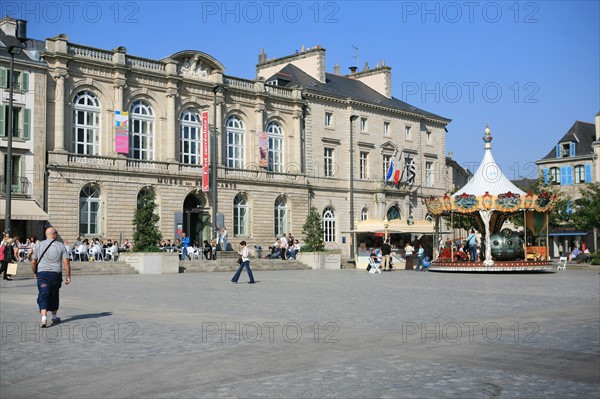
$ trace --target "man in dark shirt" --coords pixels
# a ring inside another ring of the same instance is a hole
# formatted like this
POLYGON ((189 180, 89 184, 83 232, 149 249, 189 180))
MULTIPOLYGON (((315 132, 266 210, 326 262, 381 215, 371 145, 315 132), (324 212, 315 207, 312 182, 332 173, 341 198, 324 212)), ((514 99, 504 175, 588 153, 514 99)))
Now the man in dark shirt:
POLYGON ((389 243, 389 239, 387 239, 381 247, 381 251, 383 258, 383 270, 386 271, 392 270, 391 263, 390 264, 391 247, 389 243))

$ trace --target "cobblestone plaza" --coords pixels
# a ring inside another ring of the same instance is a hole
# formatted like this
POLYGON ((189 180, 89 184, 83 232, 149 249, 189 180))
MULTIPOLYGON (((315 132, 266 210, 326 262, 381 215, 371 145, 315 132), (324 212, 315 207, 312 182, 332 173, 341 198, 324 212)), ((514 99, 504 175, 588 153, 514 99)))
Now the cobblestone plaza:
POLYGON ((7 397, 435 397, 506 398, 523 397, 597 398, 599 394, 600 281, 598 271, 584 270, 539 274, 501 274, 489 275, 422 273, 403 271, 373 275, 357 270, 334 271, 276 271, 255 273, 258 284, 231 284, 229 273, 205 273, 164 275, 76 276, 71 286, 62 286, 61 311, 62 323, 42 330, 38 328, 35 279, 22 279, 0 283, 1 347, 0 397, 7 397))

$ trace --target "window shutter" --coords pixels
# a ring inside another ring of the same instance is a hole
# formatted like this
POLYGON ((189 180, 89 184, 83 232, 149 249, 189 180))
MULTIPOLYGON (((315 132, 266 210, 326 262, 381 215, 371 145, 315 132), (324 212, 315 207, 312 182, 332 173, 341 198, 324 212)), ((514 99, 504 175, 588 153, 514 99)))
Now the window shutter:
POLYGON ((555 148, 555 152, 556 158, 561 158, 561 145, 559 144, 557 144, 555 148))
POLYGON ((544 182, 546 185, 549 184, 549 173, 548 168, 544 168, 543 170, 543 174, 544 182))
POLYGON ((561 180, 560 184, 563 185, 567 185, 567 170, 569 167, 564 166, 562 167, 561 168, 561 180))
POLYGON ((588 164, 585 165, 585 183, 591 183, 592 181, 592 165, 588 163, 588 164))
POLYGON ((31 111, 28 107, 24 109, 23 120, 23 139, 28 140, 30 139, 31 135, 31 111))
POLYGON ((6 108, 5 106, 0 104, 0 135, 1 137, 5 137, 6 136, 5 125, 5 112, 6 108))
POLYGON ((0 68, 0 88, 8 88, 8 70, 5 68, 0 68))
POLYGON ((23 72, 21 75, 21 91, 26 92, 30 91, 29 90, 29 73, 27 72, 23 72))
POLYGON ((576 144, 575 142, 571 142, 570 145, 570 157, 574 157, 576 154, 576 144))

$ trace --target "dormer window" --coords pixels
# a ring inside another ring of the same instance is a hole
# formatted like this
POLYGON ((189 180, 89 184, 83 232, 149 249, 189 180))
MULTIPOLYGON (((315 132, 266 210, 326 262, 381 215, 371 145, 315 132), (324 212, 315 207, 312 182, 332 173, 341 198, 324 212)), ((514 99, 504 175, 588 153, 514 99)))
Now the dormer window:
POLYGON ((556 158, 560 158, 573 157, 576 155, 576 143, 574 142, 565 142, 557 144, 556 149, 556 158))

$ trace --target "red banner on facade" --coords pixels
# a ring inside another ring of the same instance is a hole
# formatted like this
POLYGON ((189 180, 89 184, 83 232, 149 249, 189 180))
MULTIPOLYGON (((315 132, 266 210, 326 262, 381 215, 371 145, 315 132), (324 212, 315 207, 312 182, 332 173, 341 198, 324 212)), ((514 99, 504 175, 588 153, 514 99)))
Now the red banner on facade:
POLYGON ((208 111, 203 111, 201 115, 202 119, 202 192, 209 192, 209 152, 208 150, 209 146, 208 111))

